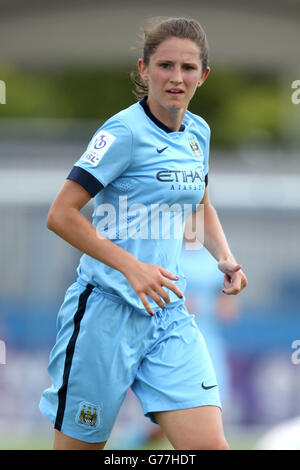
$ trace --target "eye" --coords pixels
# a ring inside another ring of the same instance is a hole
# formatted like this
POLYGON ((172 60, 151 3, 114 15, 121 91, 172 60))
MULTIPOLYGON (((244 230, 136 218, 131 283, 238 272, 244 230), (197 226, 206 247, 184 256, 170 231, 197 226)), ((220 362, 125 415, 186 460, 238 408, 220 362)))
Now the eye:
POLYGON ((162 68, 167 69, 171 67, 171 64, 167 63, 161 63, 160 66, 162 68))
POLYGON ((195 66, 189 65, 185 65, 182 67, 186 70, 195 70, 195 66))

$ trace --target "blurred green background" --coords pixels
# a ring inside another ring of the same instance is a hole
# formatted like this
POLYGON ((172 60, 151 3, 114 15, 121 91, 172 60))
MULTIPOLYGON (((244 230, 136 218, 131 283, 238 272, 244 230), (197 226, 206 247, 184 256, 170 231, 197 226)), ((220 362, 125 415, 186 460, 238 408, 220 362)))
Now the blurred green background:
MULTIPOLYGON (((0 108, 0 116, 5 117, 35 118, 86 119, 105 120, 135 101, 132 91, 133 85, 130 79, 131 68, 123 67, 119 69, 88 69, 82 70, 74 69, 59 71, 26 72, 22 70, 1 66, 1 77, 9 86, 7 93, 7 105, 0 108)), ((282 93, 282 84, 280 78, 272 73, 234 70, 227 68, 213 68, 207 81, 197 92, 190 106, 191 111, 204 117, 208 122, 213 123, 213 146, 221 148, 235 148, 253 141, 266 141, 270 145, 293 144, 292 140, 288 141, 282 131, 280 117, 282 93)))

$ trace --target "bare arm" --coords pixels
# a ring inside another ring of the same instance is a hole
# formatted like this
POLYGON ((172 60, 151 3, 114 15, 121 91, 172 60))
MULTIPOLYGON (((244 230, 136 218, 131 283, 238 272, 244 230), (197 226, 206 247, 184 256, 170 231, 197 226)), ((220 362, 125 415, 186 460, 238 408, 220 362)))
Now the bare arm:
POLYGON ((204 242, 203 244, 212 255, 218 262, 219 269, 225 274, 224 279, 224 287, 223 292, 227 294, 238 294, 243 288, 247 286, 248 281, 241 269, 241 265, 237 263, 230 249, 224 232, 216 211, 210 201, 208 190, 208 187, 206 187, 203 199, 197 209, 192 215, 196 229, 196 239, 201 242, 201 231, 203 228, 203 221, 201 215, 204 209, 204 242))
POLYGON ((207 186, 201 203, 204 209, 204 245, 210 252, 218 262, 229 261, 229 260, 236 264, 234 257, 231 252, 224 232, 216 211, 210 201, 208 189, 208 186, 207 186))
POLYGON ((50 209, 47 220, 47 228, 52 231, 82 252, 119 271, 125 276, 140 298, 145 308, 149 314, 154 315, 147 299, 147 294, 162 308, 164 308, 163 298, 166 303, 170 301, 169 297, 162 286, 164 286, 172 290, 180 298, 182 294, 175 284, 167 279, 175 280, 179 278, 160 266, 146 264, 139 261, 131 254, 106 238, 98 232, 95 227, 79 212, 88 202, 91 198, 90 194, 79 184, 71 180, 67 180, 54 201, 50 209))

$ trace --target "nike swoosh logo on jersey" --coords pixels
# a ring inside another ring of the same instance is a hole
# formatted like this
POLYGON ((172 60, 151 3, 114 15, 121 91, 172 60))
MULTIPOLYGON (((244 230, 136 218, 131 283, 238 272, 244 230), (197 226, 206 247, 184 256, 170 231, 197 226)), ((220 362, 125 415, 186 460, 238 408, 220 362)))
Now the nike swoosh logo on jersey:
POLYGON ((204 385, 204 382, 202 382, 202 388, 206 390, 213 389, 211 388, 217 387, 217 385, 207 386, 204 385))
POLYGON ((157 152, 160 154, 169 147, 167 146, 161 149, 158 149, 157 147, 157 152))

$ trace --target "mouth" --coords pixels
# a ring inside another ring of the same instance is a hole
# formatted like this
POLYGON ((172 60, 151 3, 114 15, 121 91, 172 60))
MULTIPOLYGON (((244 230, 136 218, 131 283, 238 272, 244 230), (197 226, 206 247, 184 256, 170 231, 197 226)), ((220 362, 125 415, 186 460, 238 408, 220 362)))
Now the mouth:
POLYGON ((174 88, 166 90, 167 93, 173 96, 175 96, 180 95, 184 93, 183 90, 174 88))

